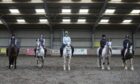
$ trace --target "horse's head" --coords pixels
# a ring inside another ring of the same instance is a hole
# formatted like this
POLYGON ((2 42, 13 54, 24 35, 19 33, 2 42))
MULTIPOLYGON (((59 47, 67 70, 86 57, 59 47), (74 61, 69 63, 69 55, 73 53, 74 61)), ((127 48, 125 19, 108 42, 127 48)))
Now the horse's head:
POLYGON ((107 43, 106 44, 104 48, 109 49, 110 48, 111 50, 111 44, 107 43))
POLYGON ((70 43, 67 43, 65 47, 66 50, 69 51, 71 50, 71 46, 70 43))

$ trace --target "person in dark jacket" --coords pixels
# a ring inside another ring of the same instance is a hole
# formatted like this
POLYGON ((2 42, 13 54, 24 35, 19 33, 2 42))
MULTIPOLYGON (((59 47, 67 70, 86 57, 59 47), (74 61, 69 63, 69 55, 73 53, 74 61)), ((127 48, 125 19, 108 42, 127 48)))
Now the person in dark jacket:
POLYGON ((11 46, 12 45, 17 46, 17 40, 14 33, 13 35, 12 33, 11 39, 10 37, 9 45, 11 46))
POLYGON ((129 39, 129 35, 126 35, 124 40, 123 43, 122 55, 124 55, 124 53, 125 49, 130 47, 131 43, 129 39))
POLYGON ((106 39, 106 35, 102 35, 102 39, 100 41, 100 46, 99 55, 103 54, 102 53, 102 51, 104 47, 106 44, 107 40, 106 39))

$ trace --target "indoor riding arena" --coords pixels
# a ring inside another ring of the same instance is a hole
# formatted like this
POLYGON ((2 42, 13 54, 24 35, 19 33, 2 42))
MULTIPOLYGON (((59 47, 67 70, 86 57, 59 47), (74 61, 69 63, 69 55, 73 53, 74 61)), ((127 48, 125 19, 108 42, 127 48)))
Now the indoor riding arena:
POLYGON ((140 84, 140 0, 0 0, 0 84, 140 84))

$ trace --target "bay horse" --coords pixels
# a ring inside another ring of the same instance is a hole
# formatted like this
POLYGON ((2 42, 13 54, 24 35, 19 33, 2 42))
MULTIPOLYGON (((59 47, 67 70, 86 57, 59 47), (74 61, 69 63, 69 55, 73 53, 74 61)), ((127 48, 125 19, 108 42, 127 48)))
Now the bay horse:
POLYGON ((16 45, 12 44, 9 46, 8 45, 7 51, 7 53, 6 51, 8 58, 9 56, 9 69, 13 68, 13 65, 15 70, 16 68, 17 58, 19 51, 19 50, 16 45))

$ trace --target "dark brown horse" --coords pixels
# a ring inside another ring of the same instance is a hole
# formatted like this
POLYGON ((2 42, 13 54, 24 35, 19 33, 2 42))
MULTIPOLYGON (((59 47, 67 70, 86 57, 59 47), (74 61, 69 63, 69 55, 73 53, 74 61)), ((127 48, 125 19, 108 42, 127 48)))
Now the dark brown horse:
POLYGON ((14 65, 14 69, 16 69, 16 62, 19 51, 19 49, 14 45, 10 45, 9 47, 8 45, 7 51, 7 55, 9 58, 9 69, 11 69, 14 65))

